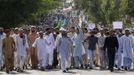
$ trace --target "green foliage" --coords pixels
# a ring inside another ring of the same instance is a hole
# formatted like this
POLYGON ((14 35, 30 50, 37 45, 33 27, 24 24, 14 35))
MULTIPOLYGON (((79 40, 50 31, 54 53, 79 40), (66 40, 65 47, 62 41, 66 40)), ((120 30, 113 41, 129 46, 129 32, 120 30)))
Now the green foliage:
POLYGON ((52 9, 57 8, 55 7, 59 6, 59 4, 60 0, 0 0, 0 26, 5 27, 13 27, 23 24, 28 24, 34 22, 32 21, 37 21, 39 17, 43 14, 48 12, 52 9))
POLYGON ((85 11, 85 13, 89 16, 90 20, 96 23, 102 22, 104 25, 108 25, 113 23, 111 22, 118 20, 122 20, 122 19, 126 13, 128 3, 126 2, 129 0, 79 0, 79 2, 76 2, 76 8, 81 10, 81 9, 85 11))
POLYGON ((130 15, 128 16, 134 17, 134 0, 128 0, 128 6, 127 13, 130 15))

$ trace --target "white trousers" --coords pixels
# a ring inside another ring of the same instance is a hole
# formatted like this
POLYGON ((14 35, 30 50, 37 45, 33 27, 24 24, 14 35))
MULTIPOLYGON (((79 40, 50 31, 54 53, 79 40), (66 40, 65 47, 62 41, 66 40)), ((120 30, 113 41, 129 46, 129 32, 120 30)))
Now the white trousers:
POLYGON ((47 60, 47 64, 51 66, 52 66, 53 62, 53 51, 49 52, 46 54, 47 59, 45 60, 47 60))
POLYGON ((17 55, 17 67, 20 67, 18 68, 23 69, 23 68, 25 61, 25 56, 17 55))
POLYGON ((61 54, 61 60, 60 58, 61 64, 61 69, 63 70, 67 70, 65 69, 70 67, 70 63, 69 59, 70 61, 69 57, 65 57, 65 55, 62 56, 61 54))
POLYGON ((38 57, 39 61, 39 67, 46 67, 47 66, 46 63, 46 58, 47 60, 46 55, 43 55, 38 57))
POLYGON ((123 55, 120 51, 120 53, 118 53, 117 62, 117 67, 120 68, 123 66, 123 55))

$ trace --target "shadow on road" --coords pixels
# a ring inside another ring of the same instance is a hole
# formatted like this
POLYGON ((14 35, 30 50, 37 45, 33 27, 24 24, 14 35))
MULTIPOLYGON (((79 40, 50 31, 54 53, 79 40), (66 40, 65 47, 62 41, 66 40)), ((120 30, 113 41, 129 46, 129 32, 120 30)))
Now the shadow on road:
POLYGON ((123 71, 118 71, 116 70, 112 73, 118 73, 123 74, 127 72, 123 71))
POLYGON ((12 72, 8 74, 15 74, 13 75, 18 74, 20 73, 17 72, 12 72))
POLYGON ((91 69, 78 69, 76 70, 87 71, 91 71, 91 69))
POLYGON ((24 71, 24 72, 21 73, 25 74, 32 74, 30 72, 24 71))
POLYGON ((78 72, 69 71, 64 73, 67 73, 72 74, 76 74, 78 72))

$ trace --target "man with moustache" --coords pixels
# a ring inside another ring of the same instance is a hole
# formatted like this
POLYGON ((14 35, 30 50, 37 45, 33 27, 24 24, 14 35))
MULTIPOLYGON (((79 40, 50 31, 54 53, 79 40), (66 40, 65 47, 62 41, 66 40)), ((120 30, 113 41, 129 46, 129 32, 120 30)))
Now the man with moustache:
POLYGON ((23 29, 20 28, 19 31, 19 33, 16 37, 16 46, 17 52, 16 50, 17 56, 17 71, 20 72, 24 72, 23 69, 24 64, 26 57, 27 52, 29 47, 28 44, 28 40, 26 34, 25 34, 23 29))

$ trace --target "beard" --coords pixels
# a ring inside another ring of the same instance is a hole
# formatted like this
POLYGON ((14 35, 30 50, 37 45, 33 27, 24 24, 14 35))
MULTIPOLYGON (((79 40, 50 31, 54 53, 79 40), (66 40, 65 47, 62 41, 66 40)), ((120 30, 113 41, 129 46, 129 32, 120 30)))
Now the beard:
POLYGON ((20 38, 24 38, 25 36, 22 34, 20 34, 20 38))
POLYGON ((33 30, 30 32, 34 33, 37 31, 33 30))

